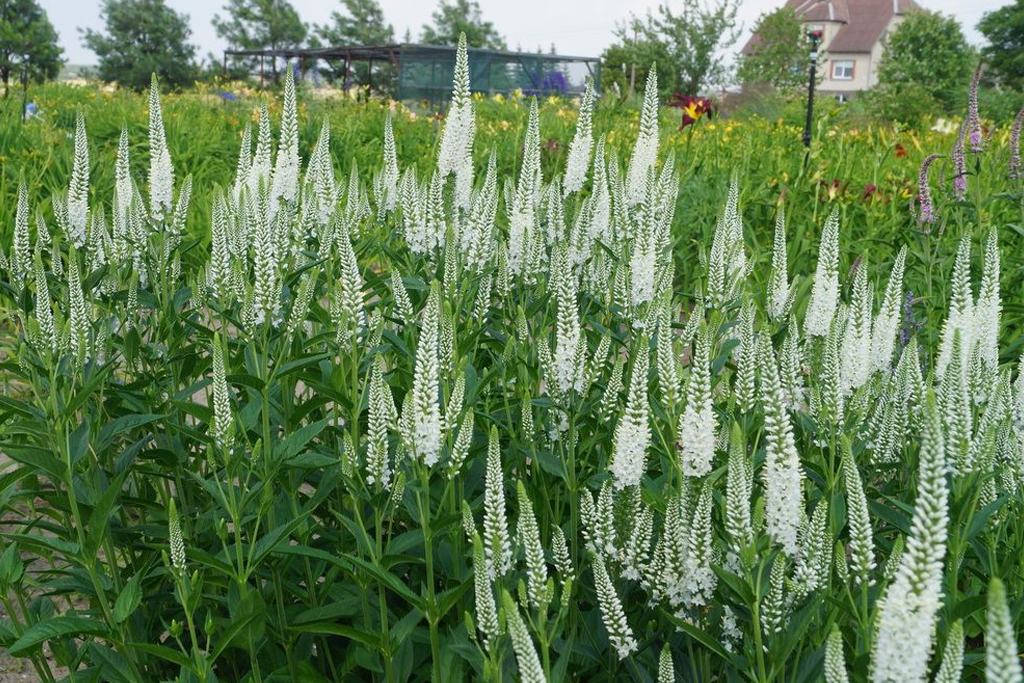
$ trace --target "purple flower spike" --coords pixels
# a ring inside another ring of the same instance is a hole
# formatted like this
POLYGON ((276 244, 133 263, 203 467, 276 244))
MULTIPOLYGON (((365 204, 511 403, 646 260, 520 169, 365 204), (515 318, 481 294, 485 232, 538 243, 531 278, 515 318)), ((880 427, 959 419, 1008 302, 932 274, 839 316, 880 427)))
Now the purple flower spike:
POLYGON ((978 107, 978 90, 981 72, 981 67, 980 63, 975 72, 970 85, 968 107, 968 117, 966 123, 972 152, 979 152, 983 151, 983 138, 978 107))
POLYGON ((1020 147, 1020 138, 1022 127, 1024 123, 1024 107, 1016 115, 1009 139, 1010 152, 1011 156, 1008 165, 1009 177, 1013 179, 1024 177, 1024 169, 1021 164, 1020 147))
POLYGON ((930 224, 937 222, 937 215, 932 200, 928 177, 929 169, 933 162, 943 156, 939 154, 932 154, 924 159, 920 168, 919 175, 919 209, 918 222, 930 224))

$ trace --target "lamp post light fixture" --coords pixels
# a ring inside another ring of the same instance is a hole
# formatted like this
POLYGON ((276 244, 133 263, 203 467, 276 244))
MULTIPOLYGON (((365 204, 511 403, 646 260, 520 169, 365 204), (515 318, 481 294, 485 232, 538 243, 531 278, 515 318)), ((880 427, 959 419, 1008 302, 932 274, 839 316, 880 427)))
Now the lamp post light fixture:
POLYGON ((822 32, 820 29, 807 32, 807 36, 810 43, 810 64, 808 90, 808 98, 805 127, 803 137, 804 146, 809 148, 811 140, 811 133, 814 98, 814 92, 818 54, 818 47, 822 37, 822 32))

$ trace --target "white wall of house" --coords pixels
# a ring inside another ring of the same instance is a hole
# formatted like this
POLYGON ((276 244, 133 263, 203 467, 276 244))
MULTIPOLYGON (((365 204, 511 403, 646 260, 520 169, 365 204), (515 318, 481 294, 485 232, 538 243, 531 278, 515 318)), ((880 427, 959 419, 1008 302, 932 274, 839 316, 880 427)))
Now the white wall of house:
POLYGON ((822 92, 855 92, 865 90, 873 85, 872 76, 877 80, 877 66, 872 59, 872 55, 863 53, 826 53, 823 57, 824 77, 820 86, 822 92))
POLYGON ((820 66, 824 74, 820 84, 820 90, 825 93, 850 94, 871 88, 878 83, 878 68, 884 49, 884 39, 903 19, 903 15, 894 15, 879 40, 874 44, 870 53, 833 53, 828 51, 828 45, 844 24, 837 22, 805 22, 808 31, 819 29, 823 30, 822 52, 820 66))

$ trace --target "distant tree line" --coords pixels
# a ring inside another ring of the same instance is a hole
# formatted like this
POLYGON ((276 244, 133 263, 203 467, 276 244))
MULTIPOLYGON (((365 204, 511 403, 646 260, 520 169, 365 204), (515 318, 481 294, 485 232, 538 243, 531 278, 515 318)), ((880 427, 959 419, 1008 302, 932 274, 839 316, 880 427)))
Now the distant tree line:
MULTIPOLYGON (((808 44, 802 19, 788 6, 761 15, 753 27, 757 43, 729 69, 726 55, 741 33, 737 17, 740 0, 668 0, 642 16, 632 16, 616 29, 614 42, 602 53, 603 88, 628 96, 644 81, 651 66, 657 63, 660 96, 665 100, 677 92, 693 96, 730 83, 763 83, 784 95, 799 93, 806 81, 808 44)), ((908 105, 939 107, 956 102, 980 59, 985 83, 992 90, 1017 93, 1024 89, 1024 0, 1017 0, 985 15, 977 26, 987 43, 978 51, 967 42, 959 22, 953 17, 922 10, 912 12, 885 38, 886 48, 879 69, 878 101, 897 102, 905 115, 908 105)), ((98 56, 98 77, 132 88, 146 88, 153 72, 166 87, 180 87, 221 68, 220 58, 211 54, 199 64, 187 15, 169 7, 166 0, 102 0, 100 12, 104 30, 82 30, 82 42, 98 56)), ((289 0, 227 0, 212 22, 229 49, 250 50, 393 43, 396 35, 377 0, 341 0, 326 25, 306 24, 289 0)), ((0 0, 0 73, 5 97, 13 85, 55 78, 63 62, 57 34, 37 0, 0 0)), ((419 42, 452 46, 464 32, 471 47, 507 49, 507 42, 494 23, 485 20, 478 0, 440 0, 430 22, 421 27, 419 42)), ((362 84, 371 78, 364 63, 349 68, 349 81, 362 84)), ((375 65, 374 84, 384 85, 394 77, 389 64, 375 65)), ((255 65, 251 59, 230 62, 236 76, 247 75, 255 65)), ((266 62, 270 76, 276 78, 285 62, 270 58, 266 62)), ((322 72, 330 79, 342 75, 329 67, 322 72)))
MULTIPOLYGON (((169 8, 163 0, 103 0, 101 14, 105 24, 105 32, 88 31, 84 35, 85 44, 98 55, 100 77, 126 86, 140 89, 148 87, 150 70, 157 73, 164 86, 185 86, 203 70, 195 61, 195 48, 189 41, 188 17, 169 8)), ((289 0, 226 0, 222 10, 213 19, 213 26, 230 50, 270 50, 337 45, 370 45, 395 43, 394 27, 386 20, 378 0, 339 0, 340 7, 325 25, 306 24, 289 0)), ((465 32, 470 47, 506 48, 505 40, 492 23, 484 19, 478 0, 441 0, 429 23, 422 27, 420 41, 427 44, 454 45, 460 33, 465 32)), ((235 58, 228 63, 230 75, 243 76, 251 72, 257 62, 253 59, 235 58)), ((379 64, 374 69, 374 83, 385 88, 394 74, 389 64, 379 64)), ((369 77, 366 64, 355 64, 349 71, 350 82, 365 83, 369 77)), ((268 57, 264 62, 271 78, 278 77, 284 61, 268 57)), ((206 59, 206 69, 215 72, 220 70, 220 59, 212 54, 206 59)), ((327 67, 324 72, 331 77, 340 77, 335 68, 327 67)))

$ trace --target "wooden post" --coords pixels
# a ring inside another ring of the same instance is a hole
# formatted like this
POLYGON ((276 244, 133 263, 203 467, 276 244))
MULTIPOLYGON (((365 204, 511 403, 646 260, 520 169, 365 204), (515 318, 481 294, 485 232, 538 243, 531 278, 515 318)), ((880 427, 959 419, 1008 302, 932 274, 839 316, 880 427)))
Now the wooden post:
POLYGON ((264 55, 260 54, 260 87, 262 91, 264 88, 265 76, 264 55))
POLYGON ((367 92, 368 96, 372 91, 372 73, 373 59, 371 56, 368 61, 367 82, 368 89, 367 92))
POLYGON ((350 56, 347 52, 344 59, 343 86, 343 90, 347 92, 348 86, 349 69, 350 63, 349 65, 350 56))

